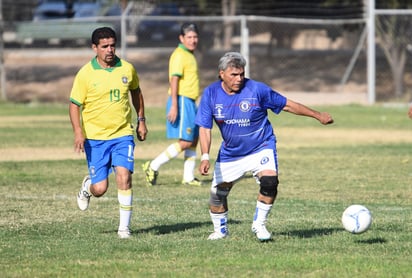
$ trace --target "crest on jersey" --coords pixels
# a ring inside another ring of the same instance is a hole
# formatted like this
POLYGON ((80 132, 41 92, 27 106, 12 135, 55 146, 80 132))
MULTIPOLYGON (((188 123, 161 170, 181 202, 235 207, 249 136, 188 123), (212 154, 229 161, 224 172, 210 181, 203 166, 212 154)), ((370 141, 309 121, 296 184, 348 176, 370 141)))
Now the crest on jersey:
POLYGON ((239 105, 239 109, 243 112, 247 112, 251 109, 251 105, 249 101, 247 100, 242 100, 239 105))
POLYGON ((223 108, 223 104, 215 104, 215 109, 216 113, 215 114, 215 118, 224 118, 224 115, 222 113, 223 108))

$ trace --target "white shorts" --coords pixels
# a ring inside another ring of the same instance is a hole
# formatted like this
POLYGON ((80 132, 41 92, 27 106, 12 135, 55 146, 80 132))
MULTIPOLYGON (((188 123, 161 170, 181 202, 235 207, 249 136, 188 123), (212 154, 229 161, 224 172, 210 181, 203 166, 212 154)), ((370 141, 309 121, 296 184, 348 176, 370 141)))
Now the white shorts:
POLYGON ((226 182, 226 183, 235 182, 239 179, 243 177, 244 174, 251 171, 254 177, 260 172, 264 170, 273 170, 277 172, 278 168, 277 158, 276 154, 273 150, 269 149, 265 149, 257 153, 243 157, 239 160, 227 162, 216 162, 214 172, 212 183, 212 188, 214 188, 219 184, 226 182))

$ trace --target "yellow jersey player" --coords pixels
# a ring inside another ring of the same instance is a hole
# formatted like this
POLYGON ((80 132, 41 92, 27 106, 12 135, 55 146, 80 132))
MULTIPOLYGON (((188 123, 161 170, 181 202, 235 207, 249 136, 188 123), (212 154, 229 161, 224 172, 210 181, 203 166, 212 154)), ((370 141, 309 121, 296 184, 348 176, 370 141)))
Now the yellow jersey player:
POLYGON ((92 34, 92 48, 96 54, 94 58, 80 69, 75 78, 70 96, 69 114, 74 134, 74 147, 76 152, 85 152, 87 160, 89 173, 84 179, 77 197, 78 206, 82 211, 88 208, 91 196, 98 197, 103 196, 107 190, 109 185, 108 176, 113 170, 117 184, 120 215, 118 234, 119 238, 128 238, 132 234, 129 227, 132 213, 132 174, 134 170, 134 128, 140 141, 145 140, 147 132, 145 121, 144 100, 139 85, 139 79, 133 65, 115 55, 116 43, 116 34, 111 28, 103 27, 95 30, 92 34), (132 105, 139 117, 135 126, 132 121, 132 105))
POLYGON ((153 160, 143 164, 142 167, 146 175, 147 184, 151 186, 156 184, 159 168, 164 164, 176 157, 182 152, 184 152, 184 164, 182 184, 194 186, 200 186, 201 182, 194 177, 195 162, 196 156, 196 148, 198 140, 198 128, 194 121, 197 110, 196 101, 200 94, 198 70, 197 62, 193 53, 197 47, 198 43, 198 27, 193 23, 184 23, 181 27, 181 31, 179 38, 181 42, 171 55, 169 61, 169 96, 166 108, 166 126, 168 139, 177 139, 178 141, 170 145, 153 160))

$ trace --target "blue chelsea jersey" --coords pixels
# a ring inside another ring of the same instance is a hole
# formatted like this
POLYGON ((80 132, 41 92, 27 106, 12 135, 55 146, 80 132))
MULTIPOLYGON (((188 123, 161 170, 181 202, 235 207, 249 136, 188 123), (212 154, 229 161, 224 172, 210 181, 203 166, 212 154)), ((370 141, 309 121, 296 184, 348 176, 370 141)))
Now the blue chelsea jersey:
POLYGON ((229 161, 261 151, 263 149, 275 149, 276 139, 271 124, 268 119, 267 109, 269 109, 278 115, 285 106, 287 98, 272 89, 263 83, 245 78, 243 87, 238 93, 231 95, 227 94, 223 89, 220 81, 214 82, 205 89, 200 102, 196 119, 196 124, 202 127, 212 129, 214 120, 220 130, 223 140, 218 156, 217 161, 229 161))

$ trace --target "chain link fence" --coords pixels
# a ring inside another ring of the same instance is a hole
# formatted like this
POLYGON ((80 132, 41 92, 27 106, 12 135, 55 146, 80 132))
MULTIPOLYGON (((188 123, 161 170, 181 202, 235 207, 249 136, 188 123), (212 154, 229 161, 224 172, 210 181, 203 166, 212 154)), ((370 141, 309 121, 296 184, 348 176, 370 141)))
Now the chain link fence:
MULTIPOLYGON (((43 58, 47 59, 47 53, 52 53, 55 48, 59 54, 68 53, 66 57, 61 57, 61 64, 54 64, 53 74, 54 78, 46 81, 49 85, 63 78, 67 78, 67 66, 61 65, 71 60, 70 55, 76 56, 80 49, 88 48, 90 43, 88 37, 94 27, 101 25, 109 25, 116 29, 121 39, 117 54, 135 63, 140 75, 149 79, 159 75, 159 80, 154 80, 163 91, 167 90, 167 68, 168 56, 177 45, 180 26, 183 22, 190 21, 197 23, 200 30, 200 44, 197 52, 203 87, 216 80, 218 59, 225 51, 240 51, 247 57, 248 63, 247 73, 249 77, 267 83, 282 93, 355 93, 365 95, 367 91, 365 54, 362 33, 365 27, 361 21, 317 21, 245 16, 222 17, 164 16, 112 16, 82 20, 78 20, 75 27, 72 21, 48 21, 38 26, 38 31, 34 30, 21 34, 24 23, 33 28, 32 22, 21 22, 15 33, 14 47, 18 47, 23 52, 39 52, 43 58), (72 47, 73 51, 62 51, 72 47), (58 77, 60 70, 63 77, 58 77)), ((23 94, 27 94, 26 100, 35 94, 26 88, 27 92, 12 92, 17 85, 37 81, 29 79, 42 67, 41 62, 33 66, 21 64, 17 67, 7 63, 7 54, 6 63, 9 98, 17 100, 23 94), (18 98, 12 94, 19 94, 18 98)), ((70 87, 59 87, 65 92, 69 92, 70 87)), ((51 96, 50 99, 60 100, 65 98, 51 96)))

